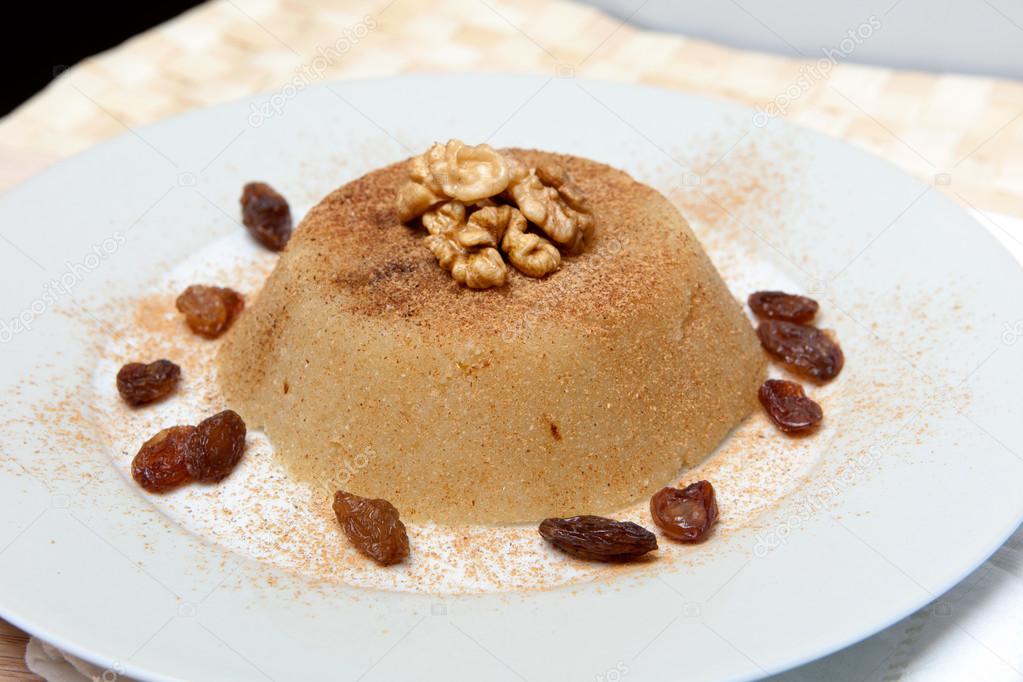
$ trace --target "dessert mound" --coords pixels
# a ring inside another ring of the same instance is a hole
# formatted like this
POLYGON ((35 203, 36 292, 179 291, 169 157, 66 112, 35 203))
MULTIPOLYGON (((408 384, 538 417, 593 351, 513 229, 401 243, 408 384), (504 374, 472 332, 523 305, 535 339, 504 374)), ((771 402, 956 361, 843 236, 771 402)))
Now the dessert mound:
POLYGON ((503 152, 528 167, 554 163, 586 194, 595 225, 583 249, 563 256, 560 267, 539 278, 508 267, 504 286, 475 290, 460 285, 423 243, 424 231, 400 222, 395 199, 407 177, 405 163, 376 170, 332 192, 305 217, 258 297, 229 332, 218 356, 219 380, 229 401, 252 427, 264 429, 291 473, 331 499, 337 489, 390 501, 408 518, 446 523, 533 522, 547 517, 608 512, 650 495, 685 468, 702 460, 753 408, 766 364, 753 330, 681 215, 661 194, 613 168, 581 158, 522 150, 503 152))

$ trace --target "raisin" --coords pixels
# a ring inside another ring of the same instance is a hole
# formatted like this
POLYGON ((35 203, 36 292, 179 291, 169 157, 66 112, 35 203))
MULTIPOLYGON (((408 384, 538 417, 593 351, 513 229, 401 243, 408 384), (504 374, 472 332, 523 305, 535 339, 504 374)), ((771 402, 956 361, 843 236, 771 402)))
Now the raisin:
POLYGON ((815 429, 823 419, 823 412, 819 404, 805 396, 803 387, 796 382, 770 379, 759 388, 758 396, 769 417, 779 429, 787 433, 804 433, 815 429))
POLYGON ((824 332, 816 327, 779 320, 765 320, 757 327, 757 334, 764 348, 782 362, 788 365, 795 371, 822 381, 828 381, 838 375, 844 364, 844 356, 839 345, 824 332))
POLYGON ((244 307, 244 298, 232 289, 205 285, 190 285, 176 300, 176 308, 184 314, 188 325, 196 334, 208 338, 215 338, 227 330, 244 307))
POLYGON ((181 368, 176 364, 164 358, 148 364, 138 363, 130 363, 123 366, 117 374, 116 381, 117 389, 121 396, 128 404, 135 406, 151 403, 164 397, 171 393, 178 384, 181 374, 181 368))
POLYGON ((240 460, 245 449, 246 427, 240 416, 232 410, 226 410, 204 420, 198 424, 190 438, 186 461, 188 472, 194 481, 207 482, 218 482, 230 474, 240 460))
POLYGON ((802 296, 789 294, 778 291, 759 291, 750 295, 748 301, 749 306, 758 317, 770 319, 778 319, 798 323, 806 323, 811 321, 818 311, 819 305, 815 300, 802 296))
POLYGON ((406 528, 399 518, 399 511, 386 500, 366 498, 342 491, 337 491, 332 506, 339 523, 347 537, 357 550, 383 566, 395 564, 406 558, 410 552, 406 528))
POLYGON ((561 551, 580 559, 613 562, 635 559, 657 548, 656 536, 638 524, 589 515, 564 518, 547 518, 539 526, 540 535, 561 551))
POLYGON ((160 431, 142 445, 132 462, 131 469, 133 479, 145 490, 156 493, 168 491, 191 480, 186 462, 190 439, 196 428, 192 426, 174 426, 160 431))
POLYGON ((290 239, 292 232, 292 219, 289 206, 284 197, 266 183, 252 182, 245 185, 241 199, 243 222, 249 232, 260 244, 273 251, 281 251, 290 239))
POLYGON ((650 503, 651 514, 656 525, 670 538, 687 543, 695 543, 703 541, 718 518, 718 509, 714 488, 708 481, 703 480, 692 484, 682 489, 665 487, 652 497, 650 503))

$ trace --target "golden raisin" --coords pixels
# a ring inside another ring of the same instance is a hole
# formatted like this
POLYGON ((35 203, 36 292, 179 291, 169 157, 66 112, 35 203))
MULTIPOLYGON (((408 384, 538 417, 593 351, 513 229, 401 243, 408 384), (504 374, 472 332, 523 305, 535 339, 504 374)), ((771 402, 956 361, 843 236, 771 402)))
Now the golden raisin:
POLYGON ((844 365, 844 355, 838 344, 823 331, 813 326, 794 323, 782 320, 764 320, 757 328, 757 334, 764 349, 794 371, 821 381, 829 381, 839 374, 844 365))
POLYGON ((161 431, 144 443, 132 461, 131 469, 133 479, 145 490, 156 493, 168 491, 191 480, 186 463, 190 439, 196 427, 186 425, 170 427, 161 431))
POLYGON ((289 205, 285 198, 266 183, 252 182, 245 185, 241 200, 243 222, 249 233, 261 244, 272 251, 281 251, 290 239, 292 232, 292 218, 289 205))
POLYGON ((805 396, 803 387, 795 382, 784 380, 769 379, 759 389, 758 396, 760 401, 772 422, 781 430, 787 433, 806 433, 816 428, 823 419, 823 411, 819 404, 805 396))
POLYGON ((208 338, 215 338, 227 330, 244 307, 244 298, 232 289, 205 285, 190 285, 176 300, 176 308, 184 314, 188 325, 196 334, 208 338))
POLYGON ((239 415, 231 410, 225 410, 200 422, 190 437, 186 460, 189 475, 195 481, 212 483, 220 481, 231 473, 240 460, 244 452, 246 435, 246 425, 239 415))
POLYGON ((119 371, 116 378, 117 389, 122 398, 129 404, 135 406, 151 403, 164 397, 172 392, 180 381, 181 369, 177 364, 165 359, 161 359, 148 364, 138 363, 130 363, 123 366, 119 371))
POLYGON ((695 543, 703 541, 718 518, 719 513, 714 488, 709 482, 704 480, 692 484, 683 489, 665 487, 652 497, 650 503, 651 514, 655 523, 668 537, 682 542, 695 543))
POLYGON ((819 308, 817 301, 803 296, 789 294, 778 291, 758 291, 749 296, 748 303, 753 312, 759 317, 770 319, 779 319, 799 323, 808 323, 814 318, 819 308))
POLYGON ((636 523, 619 521, 598 516, 585 515, 565 518, 547 518, 539 526, 540 535, 558 549, 579 559, 610 562, 629 561, 658 548, 655 535, 636 523))
POLYGON ((339 523, 348 539, 358 551, 369 557, 379 564, 385 566, 400 562, 409 555, 409 547, 406 528, 399 518, 399 513, 395 507, 384 499, 369 499, 342 491, 337 491, 332 506, 339 523))

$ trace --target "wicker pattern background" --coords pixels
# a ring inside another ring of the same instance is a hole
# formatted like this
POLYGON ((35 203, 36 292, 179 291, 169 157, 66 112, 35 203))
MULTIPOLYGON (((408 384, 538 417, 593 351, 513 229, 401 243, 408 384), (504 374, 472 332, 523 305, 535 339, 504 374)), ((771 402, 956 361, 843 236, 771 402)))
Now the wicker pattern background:
MULTIPOLYGON (((341 78, 438 71, 529 72, 637 82, 708 95, 783 113, 785 118, 846 140, 886 158, 975 209, 1023 215, 1023 83, 985 78, 903 72, 839 62, 818 62, 823 53, 800 61, 729 49, 703 41, 639 30, 584 5, 550 0, 360 0, 214 0, 58 75, 48 88, 0 122, 0 188, 7 187, 58 160, 101 141, 172 114, 260 92, 277 92, 296 79, 308 83, 341 78)), ((22 674, 23 637, 17 631, 0 622, 0 674, 22 674)), ((863 17, 881 32, 885 17, 863 17)), ((771 17, 754 17, 769 31, 771 17)))
MULTIPOLYGON (((562 77, 578 76, 644 83, 708 95, 755 106, 784 108, 785 118, 844 139, 887 158, 976 208, 1023 214, 1023 83, 986 78, 902 72, 841 62, 824 70, 812 68, 823 54, 799 61, 733 50, 702 41, 640 30, 578 3, 544 0, 360 0, 339 3, 323 0, 216 0, 66 71, 42 93, 0 122, 0 183, 10 183, 54 161, 128 129, 180 112, 259 92, 276 92, 297 77, 305 82, 412 72, 459 71, 540 72, 562 77)), ((879 31, 884 31, 884 17, 863 17, 879 31)), ((770 31, 770 17, 757 17, 770 31)))

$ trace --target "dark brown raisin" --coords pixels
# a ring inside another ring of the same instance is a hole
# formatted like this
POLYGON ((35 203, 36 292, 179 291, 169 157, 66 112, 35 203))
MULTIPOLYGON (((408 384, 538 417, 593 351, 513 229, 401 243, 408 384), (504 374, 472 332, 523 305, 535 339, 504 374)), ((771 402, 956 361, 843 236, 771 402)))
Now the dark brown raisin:
POLYGON ((796 372, 823 381, 828 381, 838 375, 844 364, 844 356, 839 345, 824 332, 816 327, 779 320, 765 320, 757 327, 757 334, 763 347, 776 358, 789 366, 796 372))
POLYGON ((184 314, 188 325, 196 334, 208 338, 215 338, 227 330, 244 307, 244 298, 232 289, 205 285, 190 285, 176 300, 176 308, 184 314))
POLYGON ((260 244, 273 251, 281 251, 290 239, 292 232, 292 219, 289 206, 284 197, 266 183, 252 182, 245 185, 241 199, 243 222, 249 232, 260 244))
POLYGON ((357 550, 383 566, 395 564, 406 558, 410 552, 406 528, 399 518, 399 511, 386 500, 366 498, 342 491, 337 491, 332 505, 338 521, 347 537, 357 550))
POLYGON ((750 295, 748 301, 749 306, 758 317, 770 319, 779 319, 799 323, 806 323, 811 321, 818 311, 819 305, 815 300, 802 296, 789 294, 778 291, 759 291, 750 295))
POLYGON ((806 433, 816 428, 823 419, 823 412, 819 404, 805 396, 803 387, 796 382, 772 379, 766 381, 759 390, 758 396, 769 417, 779 429, 787 433, 806 433))
POLYGON ((131 469, 133 478, 141 487, 150 492, 165 492, 186 483, 191 480, 186 463, 189 441, 196 427, 190 426, 173 426, 161 431, 144 443, 132 461, 131 469))
POLYGON ((240 416, 232 410, 226 410, 204 420, 197 425, 190 439, 186 462, 189 474, 195 481, 206 482, 217 482, 229 475, 240 460, 244 452, 246 435, 246 426, 240 416))
POLYGON ((123 399, 129 404, 135 406, 151 403, 168 395, 174 390, 180 380, 181 370, 177 364, 165 359, 161 359, 148 364, 138 363, 130 363, 123 366, 119 371, 116 378, 117 389, 123 399))
POLYGON ((547 518, 539 526, 540 535, 561 551, 580 559, 611 562, 624 561, 635 559, 657 548, 656 536, 638 524, 589 515, 564 518, 547 518))
POLYGON ((652 497, 650 503, 651 514, 655 523, 668 537, 682 542, 695 543, 703 541, 717 520, 719 515, 714 488, 709 482, 704 480, 692 484, 682 489, 665 487, 652 497))

